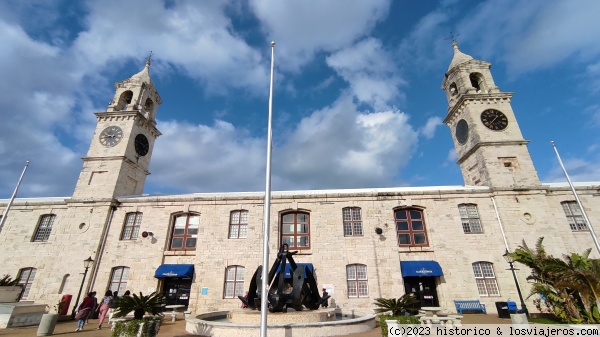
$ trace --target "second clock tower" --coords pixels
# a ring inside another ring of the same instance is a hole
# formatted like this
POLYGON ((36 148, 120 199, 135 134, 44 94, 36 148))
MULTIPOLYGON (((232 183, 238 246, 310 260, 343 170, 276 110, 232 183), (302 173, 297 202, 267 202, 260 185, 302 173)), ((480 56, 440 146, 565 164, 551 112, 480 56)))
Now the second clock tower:
POLYGON ((147 175, 154 143, 157 137, 161 135, 156 126, 155 116, 158 105, 162 103, 159 95, 149 75, 150 59, 142 71, 128 79, 115 84, 116 91, 113 99, 109 104, 106 111, 95 113, 97 117, 97 125, 87 155, 83 159, 84 164, 73 195, 73 199, 104 199, 128 195, 137 195, 142 193, 147 175))
POLYGON ((450 128, 458 157, 458 162, 466 185, 476 185, 500 188, 526 188, 540 185, 539 179, 526 145, 528 141, 523 138, 511 105, 511 100, 513 93, 501 91, 495 84, 490 71, 491 63, 476 60, 460 51, 456 42, 453 42, 454 55, 441 87, 446 93, 449 104, 448 113, 444 121, 450 128))

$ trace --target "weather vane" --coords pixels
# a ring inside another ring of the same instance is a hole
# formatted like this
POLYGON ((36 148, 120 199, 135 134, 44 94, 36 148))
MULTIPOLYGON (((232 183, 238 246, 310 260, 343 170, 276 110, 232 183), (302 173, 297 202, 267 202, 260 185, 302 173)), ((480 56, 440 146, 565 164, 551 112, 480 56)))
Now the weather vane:
POLYGON ((151 63, 151 58, 153 54, 153 53, 151 50, 150 53, 146 60, 146 63, 149 64, 151 63))
POLYGON ((456 42, 456 37, 460 36, 460 34, 454 34, 451 30, 450 32, 450 36, 445 39, 446 40, 452 39, 451 40, 453 41, 451 42, 456 42))

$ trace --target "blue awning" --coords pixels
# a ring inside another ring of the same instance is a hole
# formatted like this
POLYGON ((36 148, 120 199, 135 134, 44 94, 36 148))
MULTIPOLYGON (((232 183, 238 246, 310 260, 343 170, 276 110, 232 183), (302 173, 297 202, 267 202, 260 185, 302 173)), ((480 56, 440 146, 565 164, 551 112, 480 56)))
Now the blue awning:
POLYGON ((418 276, 442 276, 443 272, 438 262, 434 261, 402 261, 400 262, 402 277, 418 276))
POLYGON ((163 264, 157 268, 155 274, 155 278, 193 278, 194 272, 194 264, 163 264))
MULTIPOLYGON (((292 268, 290 264, 288 263, 286 263, 286 268, 284 278, 292 278, 292 268)), ((300 268, 308 267, 308 268, 312 273, 313 271, 313 265, 310 263, 297 263, 297 267, 300 268)), ((280 265, 277 269, 277 272, 279 272, 281 268, 281 266, 280 265)), ((305 279, 307 277, 306 273, 305 271, 304 275, 305 279)))

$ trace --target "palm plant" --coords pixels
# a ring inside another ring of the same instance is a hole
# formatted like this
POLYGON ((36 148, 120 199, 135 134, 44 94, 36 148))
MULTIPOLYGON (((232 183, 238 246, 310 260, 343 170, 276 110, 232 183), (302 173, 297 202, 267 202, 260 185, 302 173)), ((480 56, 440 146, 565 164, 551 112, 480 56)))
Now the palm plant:
POLYGON ((382 313, 391 311, 393 316, 397 316, 402 315, 403 311, 415 312, 419 310, 412 307, 414 304, 419 303, 419 301, 414 294, 410 293, 406 294, 399 298, 392 298, 388 299, 384 298, 376 298, 374 304, 378 306, 374 311, 378 313, 382 313))
POLYGON ((556 316, 568 322, 577 323, 596 323, 600 322, 598 311, 600 307, 600 260, 588 258, 592 249, 586 250, 583 254, 573 253, 569 255, 563 255, 563 259, 557 258, 547 254, 542 244, 543 236, 536 243, 536 249, 530 249, 525 242, 511 255, 519 262, 531 268, 531 274, 527 279, 534 282, 529 297, 535 294, 543 295, 556 316))
POLYGON ((135 319, 142 319, 145 313, 149 313, 153 315, 156 315, 161 312, 165 298, 162 294, 154 292, 149 295, 144 295, 141 291, 139 295, 134 294, 131 296, 124 296, 116 299, 115 304, 116 311, 114 317, 123 317, 133 311, 135 319))
POLYGON ((6 274, 0 279, 0 286, 14 286, 18 285, 18 281, 20 280, 16 279, 12 280, 12 278, 10 275, 6 274))

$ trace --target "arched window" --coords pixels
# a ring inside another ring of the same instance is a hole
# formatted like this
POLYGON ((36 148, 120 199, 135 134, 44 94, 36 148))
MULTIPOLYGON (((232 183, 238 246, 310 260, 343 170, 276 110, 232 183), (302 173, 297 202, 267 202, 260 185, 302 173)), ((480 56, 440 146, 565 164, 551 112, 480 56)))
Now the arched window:
POLYGON ((477 92, 484 91, 486 90, 485 81, 483 75, 479 73, 471 73, 469 76, 470 81, 473 88, 475 88, 477 92))
POLYGON ((127 90, 120 95, 119 100, 117 103, 115 111, 116 110, 126 110, 128 105, 131 104, 133 96, 133 92, 129 90, 127 90))
POLYGON ((196 250, 197 237, 200 219, 200 214, 187 213, 174 216, 174 222, 171 240, 170 249, 173 250, 196 250))
POLYGON ((582 231, 589 230, 584 219, 581 209, 576 201, 566 201, 561 203, 564 211, 569 223, 569 225, 572 231, 582 231))
POLYGON ((428 246, 428 243, 424 218, 422 209, 398 209, 394 211, 397 234, 397 237, 399 246, 428 246))
POLYGON ((18 285, 21 285, 23 288, 20 299, 18 300, 23 300, 27 299, 28 296, 32 286, 36 273, 37 269, 33 268, 24 268, 19 271, 18 281, 18 285))
POLYGON ((149 112, 151 112, 153 110, 154 104, 151 98, 147 98, 144 105, 144 109, 149 112))
POLYGON ((458 92, 457 85, 454 83, 452 83, 449 88, 451 96, 454 96, 458 94, 458 92))
POLYGON ((121 266, 112 268, 111 276, 109 281, 108 290, 111 290, 113 292, 117 291, 119 295, 123 295, 126 290, 127 286, 128 277, 130 268, 125 266, 121 266))
POLYGON ((41 215, 35 234, 34 235, 33 242, 47 242, 52 230, 53 223, 57 215, 51 214, 41 215))
POLYGON ((362 264, 351 264, 346 266, 347 277, 348 297, 353 298, 368 297, 368 285, 367 270, 367 266, 362 264))
POLYGON ((230 213, 229 234, 229 239, 247 238, 248 216, 248 210, 237 210, 230 213))
POLYGON ((237 298, 237 296, 244 296, 244 288, 245 268, 242 266, 231 266, 226 268, 225 276, 224 291, 223 298, 237 298))
POLYGON ((361 209, 357 207, 348 207, 342 209, 343 215, 343 224, 344 236, 363 236, 363 228, 361 214, 361 209))
POLYGON ((309 213, 303 212, 294 212, 292 213, 287 213, 282 215, 281 220, 281 244, 288 244, 290 249, 310 249, 310 218, 309 213))
POLYGON ((480 296, 500 296, 500 294, 495 275, 493 268, 493 264, 489 262, 476 262, 472 264, 478 290, 480 296))
POLYGON ((121 236, 121 240, 133 240, 137 239, 139 232, 143 213, 139 212, 132 212, 126 214, 126 216, 121 236))
POLYGON ((458 207, 461 219, 463 229, 464 233, 483 233, 482 225, 481 224, 477 209, 477 205, 473 204, 459 204, 458 207))

